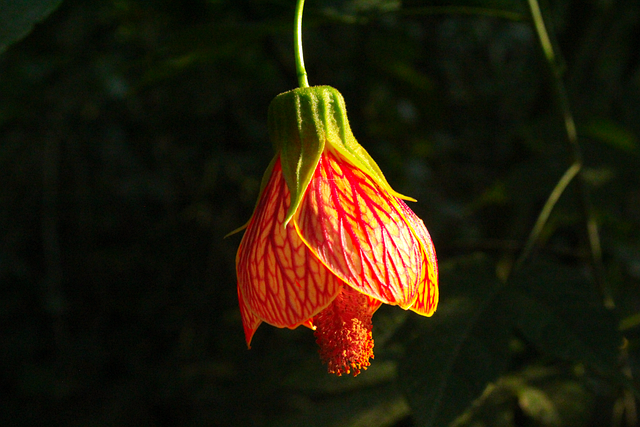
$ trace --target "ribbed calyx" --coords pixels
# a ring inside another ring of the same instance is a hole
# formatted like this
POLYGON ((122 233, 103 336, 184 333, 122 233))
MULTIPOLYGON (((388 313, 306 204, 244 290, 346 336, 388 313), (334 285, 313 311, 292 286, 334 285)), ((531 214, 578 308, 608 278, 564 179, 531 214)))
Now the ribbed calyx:
POLYGON ((280 156, 283 174, 291 194, 291 202, 285 221, 285 226, 293 216, 303 198, 306 189, 312 177, 327 142, 332 143, 354 139, 349 126, 343 96, 335 89, 328 86, 315 86, 295 89, 278 95, 270 104, 268 114, 268 122, 269 134, 275 150, 280 156))
POLYGON ((366 151, 356 140, 351 131, 347 117, 345 101, 342 96, 336 89, 329 86, 315 86, 295 89, 278 95, 270 104, 268 114, 268 122, 269 134, 275 150, 281 161, 283 175, 291 194, 291 203, 284 224, 286 226, 295 213, 299 206, 324 150, 331 149, 345 160, 364 171, 382 187, 395 196, 408 200, 414 200, 396 192, 390 187, 378 166, 366 151))

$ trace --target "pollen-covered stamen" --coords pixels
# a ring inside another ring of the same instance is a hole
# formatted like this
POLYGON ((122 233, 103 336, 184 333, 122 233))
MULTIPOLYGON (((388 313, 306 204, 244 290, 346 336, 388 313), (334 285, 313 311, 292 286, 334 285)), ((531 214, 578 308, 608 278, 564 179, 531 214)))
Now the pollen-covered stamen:
POLYGON ((373 353, 372 324, 371 318, 373 314, 367 296, 353 289, 345 284, 341 291, 328 307, 314 317, 313 322, 317 327, 315 331, 316 341, 319 346, 319 352, 323 363, 327 364, 328 372, 340 375, 344 373, 356 376, 370 365, 369 359, 374 357, 373 353))

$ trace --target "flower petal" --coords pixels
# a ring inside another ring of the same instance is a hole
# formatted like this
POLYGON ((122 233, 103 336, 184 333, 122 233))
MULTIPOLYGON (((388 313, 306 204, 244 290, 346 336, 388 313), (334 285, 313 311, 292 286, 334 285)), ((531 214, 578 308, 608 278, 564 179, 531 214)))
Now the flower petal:
POLYGON ((240 309, 243 325, 246 340, 248 348, 250 348, 250 344, 253 336, 259 326, 263 322, 245 305, 242 295, 238 287, 238 296, 240 309))
POLYGON ((419 314, 426 316, 431 316, 437 308, 439 296, 438 281, 438 267, 435 249, 427 229, 423 222, 403 201, 399 201, 405 217, 412 227, 421 245, 424 252, 423 258, 422 277, 418 290, 418 294, 416 299, 410 309, 419 314))
POLYGON ((289 191, 283 178, 280 161, 276 159, 271 176, 262 193, 239 248, 236 261, 239 293, 250 311, 262 320, 275 326, 293 328, 306 322, 331 303, 341 288, 342 282, 323 265, 304 244, 292 226, 285 227, 283 224, 290 201, 289 191))
POLYGON ((422 275, 423 256, 421 247, 404 215, 398 199, 376 184, 374 180, 361 170, 327 150, 323 155, 303 201, 293 221, 303 240, 322 262, 336 275, 348 284, 359 291, 388 304, 396 304, 406 309, 413 304, 422 275))

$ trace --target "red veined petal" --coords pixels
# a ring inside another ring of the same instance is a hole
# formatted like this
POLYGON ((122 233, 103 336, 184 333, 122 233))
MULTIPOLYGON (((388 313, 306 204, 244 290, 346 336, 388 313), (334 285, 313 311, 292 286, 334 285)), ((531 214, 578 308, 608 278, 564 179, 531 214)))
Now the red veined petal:
POLYGON ((309 319, 330 304, 341 288, 342 282, 323 265, 304 244, 292 226, 284 227, 283 223, 290 202, 289 191, 283 178, 279 158, 274 165, 271 176, 262 193, 253 216, 248 225, 237 254, 237 271, 239 291, 248 309, 262 320, 275 326, 294 328, 301 324, 307 324, 309 319))
POLYGON ((413 304, 422 274, 422 251, 419 243, 406 220, 397 199, 379 186, 364 172, 327 150, 323 154, 303 201, 293 221, 296 228, 305 242, 318 258, 335 274, 355 289, 385 303, 398 305, 405 309, 413 304))
POLYGON ((437 307, 439 297, 438 280, 438 270, 437 259, 434 246, 429 233, 423 222, 403 201, 399 200, 399 203, 407 220, 411 225, 421 245, 424 252, 423 257, 422 278, 419 285, 417 298, 410 309, 419 314, 426 316, 431 316, 435 311, 437 307))
POLYGON ((382 301, 365 294, 368 300, 368 310, 371 315, 373 315, 382 304, 382 301))
POLYGON ((250 348, 250 344, 253 336, 259 326, 262 322, 245 304, 241 293, 238 287, 238 296, 240 309, 247 346, 250 348))

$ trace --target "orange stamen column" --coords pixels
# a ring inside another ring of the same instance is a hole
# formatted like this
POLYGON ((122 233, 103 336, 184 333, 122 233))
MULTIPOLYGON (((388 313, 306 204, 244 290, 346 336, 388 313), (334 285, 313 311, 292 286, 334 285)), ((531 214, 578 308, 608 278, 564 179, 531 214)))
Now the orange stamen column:
POLYGON ((339 294, 327 308, 314 317, 313 322, 317 328, 314 332, 322 361, 327 365, 329 373, 340 375, 344 373, 356 376, 370 365, 369 359, 374 358, 373 349, 374 343, 372 337, 372 312, 366 296, 345 284, 339 294))

